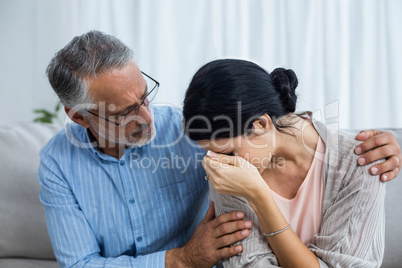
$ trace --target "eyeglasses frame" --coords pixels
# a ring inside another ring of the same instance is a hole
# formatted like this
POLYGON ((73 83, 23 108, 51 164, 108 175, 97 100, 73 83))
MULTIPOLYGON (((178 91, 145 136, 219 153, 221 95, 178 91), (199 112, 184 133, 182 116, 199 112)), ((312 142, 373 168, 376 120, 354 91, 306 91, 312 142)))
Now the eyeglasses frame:
POLYGON ((141 73, 150 79, 154 82, 155 82, 155 86, 149 92, 145 97, 142 102, 138 105, 134 107, 129 111, 126 113, 128 114, 137 109, 137 111, 135 115, 133 117, 131 121, 122 126, 121 123, 124 118, 124 117, 120 119, 118 123, 116 122, 101 116, 87 109, 85 110, 89 113, 107 121, 121 127, 125 127, 126 126, 130 123, 137 117, 140 107, 143 105, 147 106, 149 105, 151 101, 147 104, 145 105, 145 101, 150 94, 157 88, 159 88, 160 84, 160 83, 153 78, 144 72, 142 70, 141 73))

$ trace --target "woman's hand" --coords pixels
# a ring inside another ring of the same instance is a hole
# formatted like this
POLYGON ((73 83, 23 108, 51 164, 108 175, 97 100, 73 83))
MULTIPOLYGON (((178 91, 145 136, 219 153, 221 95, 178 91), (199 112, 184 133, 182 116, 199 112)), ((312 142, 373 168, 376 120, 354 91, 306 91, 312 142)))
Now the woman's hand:
MULTIPOLYGON (((271 233, 282 229, 289 225, 289 224, 279 209, 274 200, 269 187, 265 182, 259 173, 256 167, 240 156, 229 156, 221 154, 217 154, 209 151, 207 156, 203 158, 203 165, 214 188, 221 194, 227 194, 246 198, 257 215, 262 228, 267 233, 271 233)), ((320 267, 317 258, 303 243, 293 230, 289 227, 286 231, 274 236, 266 237, 270 246, 278 260, 281 267, 320 267)))
POLYGON ((259 173, 256 167, 240 156, 230 156, 222 154, 218 154, 208 150, 208 154, 204 158, 202 164, 206 171, 207 175, 213 186, 218 193, 243 197, 250 201, 250 200, 257 196, 258 191, 270 192, 269 187, 265 182, 259 173))

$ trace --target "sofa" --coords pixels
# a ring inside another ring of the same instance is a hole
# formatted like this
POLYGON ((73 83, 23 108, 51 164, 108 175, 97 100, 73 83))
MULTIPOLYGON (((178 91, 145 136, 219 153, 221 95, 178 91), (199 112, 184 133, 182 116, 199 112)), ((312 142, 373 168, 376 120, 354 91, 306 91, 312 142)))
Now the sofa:
MULTIPOLYGON (((58 266, 54 256, 47 231, 43 207, 39 200, 39 184, 37 180, 37 170, 39 163, 39 150, 60 128, 54 125, 35 123, 24 123, 4 124, 0 123, 0 147, 2 153, 0 159, 0 268, 52 268, 58 266)), ((402 172, 399 177, 387 183, 386 210, 386 224, 385 255, 382 267, 402 267, 402 172)), ((402 129, 392 131, 402 146, 402 129)))

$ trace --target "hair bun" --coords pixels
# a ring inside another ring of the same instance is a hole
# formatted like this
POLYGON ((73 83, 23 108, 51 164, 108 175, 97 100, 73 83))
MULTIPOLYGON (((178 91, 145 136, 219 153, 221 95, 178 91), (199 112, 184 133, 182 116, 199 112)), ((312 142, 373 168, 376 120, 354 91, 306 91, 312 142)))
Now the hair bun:
POLYGON ((289 69, 280 68, 276 68, 276 69, 272 71, 270 75, 274 85, 277 91, 280 95, 280 98, 287 112, 294 112, 296 108, 296 104, 297 98, 295 91, 298 84, 298 80, 296 75, 293 70, 289 69))

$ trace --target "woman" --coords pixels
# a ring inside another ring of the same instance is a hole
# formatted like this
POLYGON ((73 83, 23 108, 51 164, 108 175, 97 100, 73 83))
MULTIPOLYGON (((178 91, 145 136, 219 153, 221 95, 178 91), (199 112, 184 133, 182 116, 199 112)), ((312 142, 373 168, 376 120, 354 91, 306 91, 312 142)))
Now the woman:
POLYGON ((256 64, 247 61, 226 59, 211 62, 202 67, 193 77, 185 96, 183 111, 186 134, 209 152, 202 162, 210 182, 210 197, 214 204, 217 215, 232 211, 241 210, 254 224, 249 236, 241 242, 243 249, 242 254, 223 261, 224 267, 359 267, 377 267, 381 265, 384 248, 384 208, 385 184, 378 179, 369 178, 369 166, 362 167, 357 164, 357 157, 353 152, 357 142, 346 134, 329 129, 312 119, 311 113, 295 114, 297 78, 292 70, 276 69, 270 74, 256 64))

